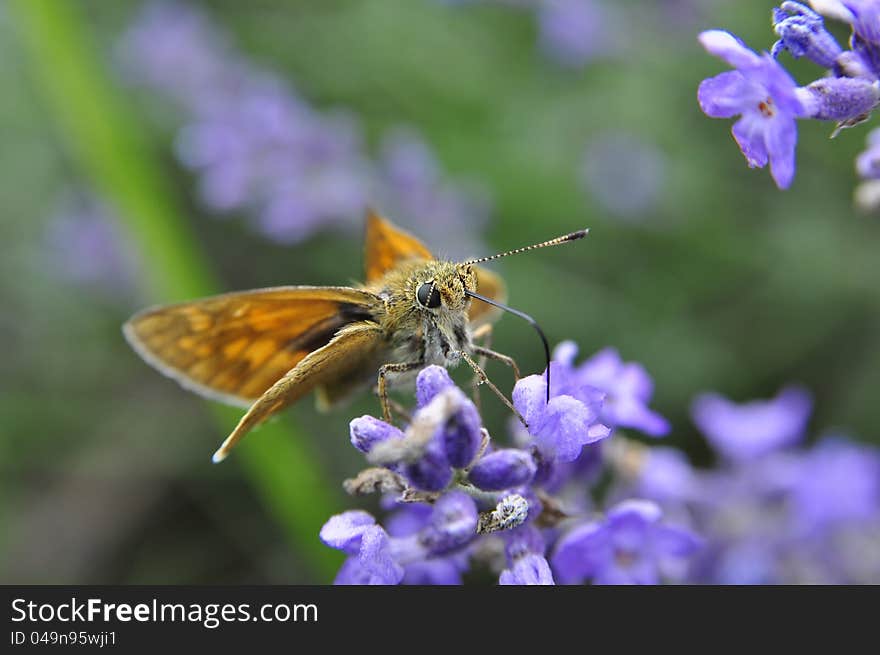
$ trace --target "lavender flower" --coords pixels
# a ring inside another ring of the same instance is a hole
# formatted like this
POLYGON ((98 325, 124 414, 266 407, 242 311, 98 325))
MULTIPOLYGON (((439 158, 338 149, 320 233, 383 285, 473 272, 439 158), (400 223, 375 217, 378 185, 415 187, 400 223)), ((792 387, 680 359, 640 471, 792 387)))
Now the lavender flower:
POLYGON ((738 584, 808 582, 877 582, 880 576, 880 451, 837 437, 823 439, 812 449, 800 446, 812 407, 812 396, 801 387, 785 387, 774 399, 735 404, 716 394, 701 394, 693 403, 694 420, 721 457, 713 470, 694 467, 677 449, 637 443, 625 435, 589 443, 593 429, 607 436, 609 429, 599 422, 607 395, 592 384, 610 388, 609 396, 629 389, 644 405, 647 374, 639 364, 623 364, 609 349, 576 367, 576 345, 564 342, 555 350, 552 374, 557 393, 546 402, 546 380, 540 375, 523 379, 514 389, 514 402, 531 427, 514 431, 515 447, 496 445, 470 402, 442 368, 428 366, 416 379, 417 408, 404 430, 367 416, 351 423, 352 442, 374 466, 344 484, 349 493, 386 493, 382 505, 393 511, 383 528, 366 512, 350 511, 330 519, 320 534, 324 542, 349 554, 335 582, 358 584, 460 584, 465 572, 481 564, 497 575, 499 584, 654 584, 669 582, 738 584), (601 493, 597 472, 610 473, 610 485, 601 493), (618 380, 641 379, 639 384, 621 384, 618 380))
POLYGON ((554 351, 552 368, 553 386, 560 385, 561 393, 569 394, 587 404, 595 403, 597 391, 601 393, 600 418, 602 423, 613 428, 633 428, 655 437, 666 435, 670 428, 668 421, 647 406, 653 394, 653 382, 644 367, 637 363, 623 362, 618 352, 612 348, 606 348, 578 366, 573 365, 578 349, 572 342, 562 342, 554 351))
POLYGON ((748 460, 797 442, 802 437, 812 409, 811 396, 804 388, 789 387, 780 391, 776 398, 766 401, 754 401, 741 405, 737 405, 717 394, 703 394, 694 401, 692 408, 693 420, 717 451, 733 460, 748 460))
POLYGON ((773 46, 771 53, 774 58, 778 57, 782 50, 786 50, 795 58, 806 57, 824 68, 830 69, 835 65, 842 49, 835 39, 825 28, 824 21, 820 15, 801 4, 796 2, 785 2, 773 10, 773 29, 780 38, 773 46))
POLYGON ((584 401, 570 395, 555 393, 548 403, 546 399, 547 383, 543 376, 530 376, 517 382, 513 394, 513 403, 528 425, 528 430, 534 439, 534 443, 545 459, 572 462, 580 455, 582 447, 608 437, 611 429, 599 422, 599 413, 603 397, 600 391, 584 389, 581 397, 591 395, 584 401))
POLYGON ((868 134, 866 150, 859 154, 856 160, 856 170, 863 180, 857 187, 855 193, 856 205, 864 211, 873 211, 880 207, 880 129, 875 128, 868 134))
POLYGON ((506 569, 500 574, 499 585, 555 585, 549 563, 542 555, 529 554, 516 560, 510 569, 506 569))
POLYGON ((723 59, 737 70, 702 81, 699 88, 698 99, 702 110, 711 117, 728 118, 739 115, 740 119, 733 126, 733 135, 750 167, 764 167, 769 161, 773 178, 781 189, 790 185, 794 175, 794 156, 797 137, 796 118, 804 115, 804 109, 797 95, 795 82, 769 54, 758 56, 733 35, 718 29, 701 33, 700 41, 707 51, 723 59))
MULTIPOLYGON (((596 478, 588 473, 601 466, 602 458, 594 444, 611 434, 608 427, 598 422, 604 393, 583 383, 577 376, 591 373, 590 365, 578 369, 557 359, 551 366, 560 391, 547 402, 545 378, 533 375, 520 381, 514 390, 513 401, 530 425, 530 432, 516 433, 520 447, 495 447, 474 406, 441 367, 430 366, 421 371, 416 380, 417 407, 404 430, 369 416, 354 419, 350 427, 352 443, 373 466, 345 483, 346 490, 354 494, 385 492, 385 506, 394 510, 383 529, 365 512, 348 512, 330 519, 320 534, 325 543, 350 555, 337 577, 337 583, 415 583, 452 584, 460 582, 462 572, 480 561, 498 574, 499 584, 553 584, 558 572, 548 559, 558 535, 557 525, 566 520, 585 520, 594 505, 585 499, 596 478)), ((602 380, 616 391, 620 370, 602 380)), ((609 515, 610 527, 625 523, 614 510, 609 515)), ((567 344, 559 352, 573 352, 574 344, 567 344)), ((665 528, 651 528, 656 535, 666 534, 665 528)), ((634 371, 636 364, 621 365, 634 371)), ((645 576, 634 581, 650 581, 645 576)))
POLYGON ((808 530, 825 529, 840 524, 858 524, 880 518, 880 454, 876 450, 857 445, 845 439, 839 437, 825 439, 807 453, 800 463, 802 467, 791 488, 792 510, 797 522, 808 530))
POLYGON ((545 0, 538 5, 539 45, 543 52, 555 62, 568 67, 581 67, 597 57, 604 56, 617 47, 614 36, 617 32, 608 25, 612 19, 609 8, 594 0, 545 0))
POLYGON ((473 253, 480 243, 466 237, 479 232, 488 222, 491 210, 491 200, 485 187, 473 180, 447 180, 443 174, 442 167, 428 144, 413 128, 399 126, 391 129, 383 136, 376 163, 372 191, 376 203, 387 215, 410 217, 413 229, 446 258, 463 257, 473 253))
POLYGON ((856 167, 857 171, 862 178, 869 179, 880 179, 880 128, 876 128, 869 133, 867 139, 867 149, 858 156, 856 160, 856 167))
POLYGON ((629 500, 612 508, 604 519, 583 524, 564 534, 557 544, 551 561, 559 579, 563 583, 581 582, 588 578, 599 584, 656 584, 660 581, 669 561, 689 557, 700 548, 701 543, 698 537, 687 529, 667 525, 661 522, 662 510, 653 501, 629 500))
POLYGON ((77 285, 81 285, 117 298, 130 295, 137 279, 138 267, 135 254, 120 230, 111 210, 95 198, 89 196, 71 197, 63 198, 54 215, 50 219, 45 237, 47 262, 50 269, 54 269, 59 276, 77 285))
MULTIPOLYGON (((788 188, 794 176, 794 153, 797 137, 795 118, 834 121, 837 125, 834 133, 867 120, 880 102, 880 4, 874 0, 822 0, 812 2, 815 12, 800 2, 786 1, 773 11, 773 28, 779 38, 772 47, 772 55, 759 56, 744 47, 738 39, 727 32, 716 30, 701 33, 700 40, 709 52, 723 58, 738 70, 702 81, 698 94, 701 109, 711 117, 742 116, 734 126, 734 135, 750 166, 762 167, 769 161, 774 179, 780 188, 788 188), (799 88, 776 60, 784 51, 796 58, 804 57, 826 70, 823 76, 799 88), (851 24, 850 50, 844 50, 827 29, 821 13, 851 24)), ((873 189, 866 184, 858 201, 869 205, 873 189)))
POLYGON ((245 213, 259 233, 282 244, 297 243, 324 229, 360 227, 366 206, 377 203, 399 216, 419 221, 417 229, 449 252, 465 243, 473 246, 473 236, 487 221, 491 205, 484 190, 447 180, 429 147, 413 130, 387 135, 377 162, 367 153, 359 120, 345 110, 319 111, 276 74, 259 68, 238 54, 205 14, 185 5, 160 2, 148 5, 123 38, 118 49, 127 78, 165 94, 179 106, 185 118, 176 138, 176 154, 181 163, 196 174, 202 203, 218 214, 245 213))
POLYGON ((664 153, 654 144, 626 133, 605 133, 588 144, 583 161, 583 180, 587 191, 606 211, 618 217, 629 220, 638 220, 644 218, 646 213, 655 208, 659 202, 665 178, 664 172, 667 164, 664 153))

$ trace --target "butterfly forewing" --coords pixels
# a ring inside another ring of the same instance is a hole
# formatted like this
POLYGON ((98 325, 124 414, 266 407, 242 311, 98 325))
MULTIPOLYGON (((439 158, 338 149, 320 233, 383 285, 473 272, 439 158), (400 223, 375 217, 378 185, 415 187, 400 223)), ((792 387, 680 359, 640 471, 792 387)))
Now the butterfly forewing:
POLYGON ((142 357, 161 372, 179 381, 183 386, 213 399, 235 405, 248 406, 311 352, 325 346, 342 327, 351 323, 375 318, 382 305, 381 300, 369 292, 345 287, 301 287, 272 288, 225 294, 187 303, 148 309, 136 315, 125 325, 124 332, 129 342, 142 357))
POLYGON ((430 251, 416 238, 397 227, 373 211, 369 211, 367 216, 365 240, 365 274, 367 283, 374 282, 383 276, 403 261, 415 259, 420 260, 430 260, 435 258, 430 251))
MULTIPOLYGON (((431 252, 420 240, 394 225, 389 221, 373 211, 368 211, 366 224, 365 255, 366 279, 367 283, 377 280, 404 261, 411 260, 430 260, 435 258, 431 252)), ((480 266, 474 266, 478 281, 478 293, 500 302, 506 301, 506 290, 502 279, 494 273, 480 266)), ((490 321, 497 317, 499 309, 484 303, 472 303, 469 312, 469 320, 476 325, 490 321)))

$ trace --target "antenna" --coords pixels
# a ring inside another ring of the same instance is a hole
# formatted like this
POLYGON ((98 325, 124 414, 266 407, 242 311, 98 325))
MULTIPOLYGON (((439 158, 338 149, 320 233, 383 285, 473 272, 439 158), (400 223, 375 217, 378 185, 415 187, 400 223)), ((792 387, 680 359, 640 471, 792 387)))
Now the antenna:
MULTIPOLYGON (((550 246, 554 246, 584 238, 589 232, 589 228, 577 231, 546 241, 536 244, 519 248, 491 256, 476 259, 465 262, 463 265, 469 265, 482 263, 508 256, 546 247, 550 246)), ((479 298, 486 302, 490 302, 484 298, 479 298)), ((508 308, 503 308, 509 311, 515 311, 508 308)))
MULTIPOLYGON (((550 397, 550 362, 551 360, 548 342, 544 333, 536 321, 531 317, 525 313, 471 291, 465 290, 466 295, 486 303, 513 314, 523 319, 532 325, 541 338, 544 347, 546 363, 547 387, 546 401, 549 403, 550 397)), ((547 241, 546 245, 556 245, 547 241)), ((532 247, 542 247, 540 245, 532 247)), ((513 254, 513 252, 504 254, 513 254)))

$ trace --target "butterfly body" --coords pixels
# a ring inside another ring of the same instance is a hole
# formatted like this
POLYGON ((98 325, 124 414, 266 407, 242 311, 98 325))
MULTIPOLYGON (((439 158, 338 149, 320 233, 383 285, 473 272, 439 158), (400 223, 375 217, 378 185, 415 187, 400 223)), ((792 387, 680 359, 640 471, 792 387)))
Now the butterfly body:
POLYGON ((212 399, 250 408, 214 458, 221 460, 235 443, 260 422, 315 390, 318 407, 325 409, 341 403, 362 389, 377 385, 386 418, 390 418, 386 386, 411 384, 420 369, 429 364, 451 367, 474 353, 472 326, 488 322, 497 315, 492 307, 473 308, 465 292, 480 289, 495 299, 504 297, 504 287, 499 277, 479 267, 436 260, 419 241, 372 213, 367 220, 366 283, 358 287, 325 287, 291 286, 232 293, 181 304, 150 308, 133 316, 122 329, 129 343, 147 362, 188 389, 212 399))
MULTIPOLYGON (((461 352, 472 353, 473 349, 469 311, 471 302, 464 290, 477 291, 477 280, 472 268, 449 262, 439 261, 421 262, 415 261, 402 264, 370 289, 387 305, 380 323, 389 340, 389 362, 413 362, 425 365, 435 364, 447 367, 459 364, 461 352), (436 308, 423 305, 418 298, 418 289, 427 284, 432 285, 441 300, 436 308)), ((397 377, 401 381, 415 376, 402 375, 397 377)))

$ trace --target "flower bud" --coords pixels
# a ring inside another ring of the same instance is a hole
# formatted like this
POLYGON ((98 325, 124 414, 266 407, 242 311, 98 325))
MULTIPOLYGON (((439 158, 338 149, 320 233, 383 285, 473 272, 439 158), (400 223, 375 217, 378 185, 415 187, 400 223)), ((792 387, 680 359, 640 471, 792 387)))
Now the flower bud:
POLYGON ((469 480, 480 489, 488 491, 495 491, 507 489, 529 483, 537 471, 537 467, 529 453, 518 449, 503 449, 485 456, 476 463, 468 474, 469 480))

